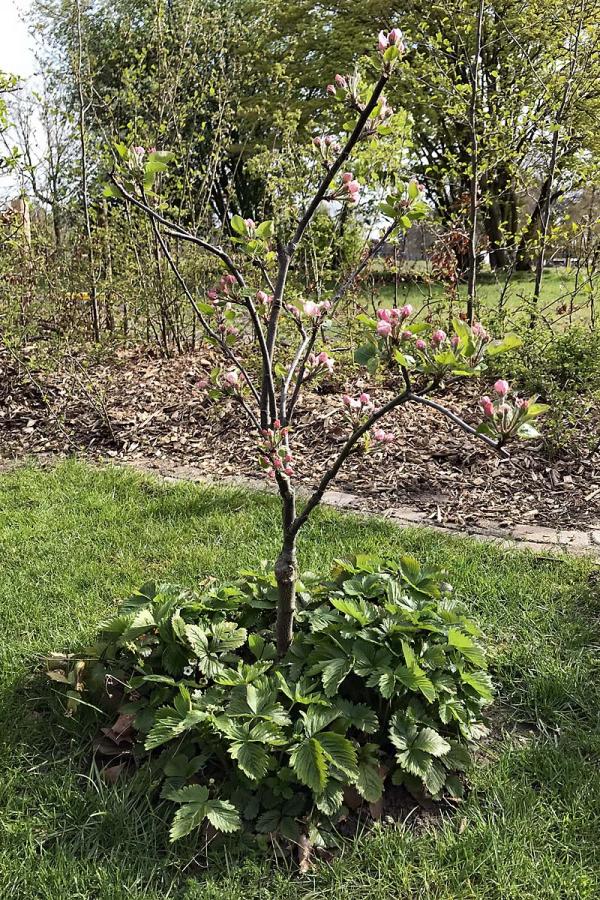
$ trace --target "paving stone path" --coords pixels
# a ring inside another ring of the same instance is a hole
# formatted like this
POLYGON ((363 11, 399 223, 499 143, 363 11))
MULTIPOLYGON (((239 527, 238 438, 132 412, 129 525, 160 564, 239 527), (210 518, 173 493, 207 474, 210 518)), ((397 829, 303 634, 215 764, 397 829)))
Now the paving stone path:
MULTIPOLYGON (((442 532, 496 543, 502 546, 531 550, 538 554, 554 554, 563 552, 600 558, 600 523, 585 530, 558 529, 532 525, 514 525, 505 527, 494 521, 483 517, 464 526, 450 525, 433 521, 422 511, 405 505, 373 510, 368 497, 330 490, 324 494, 323 504, 345 511, 353 511, 363 516, 388 519, 401 526, 410 527, 419 526, 442 532)), ((108 464, 133 469, 139 472, 156 477, 166 482, 190 481, 199 483, 243 487, 250 490, 274 492, 275 486, 258 479, 236 476, 225 476, 219 479, 207 477, 199 467, 184 465, 157 458, 116 459, 112 458, 100 461, 84 457, 85 461, 92 464, 108 464)), ((39 465, 50 466, 65 458, 50 454, 34 457, 39 465)), ((0 472, 13 468, 21 462, 13 460, 0 461, 0 472)), ((309 492, 303 487, 298 490, 299 497, 307 496, 309 492)))

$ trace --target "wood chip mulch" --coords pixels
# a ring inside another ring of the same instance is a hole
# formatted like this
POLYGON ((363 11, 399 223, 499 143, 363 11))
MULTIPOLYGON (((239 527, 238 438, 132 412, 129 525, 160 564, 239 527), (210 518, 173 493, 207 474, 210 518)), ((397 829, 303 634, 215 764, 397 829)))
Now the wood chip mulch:
MULTIPOLYGON (((33 364, 33 352, 26 349, 19 354, 0 353, 0 457, 8 459, 29 455, 84 452, 93 456, 126 459, 153 457, 200 468, 209 476, 229 475, 258 476, 257 453, 253 441, 240 426, 240 415, 229 403, 215 404, 193 387, 199 376, 212 367, 207 350, 170 359, 157 359, 142 351, 122 351, 93 364, 73 354, 51 368, 33 364)), ((600 523, 600 461, 588 445, 590 436, 600 434, 600 414, 597 410, 568 427, 577 428, 579 453, 549 460, 542 441, 517 443, 511 448, 511 459, 504 462, 432 410, 408 406, 389 415, 384 426, 399 437, 394 444, 353 453, 331 488, 363 496, 374 511, 404 505, 423 510, 432 521, 458 527, 483 518, 507 527, 518 524, 576 528, 600 523)), ((346 438, 347 430, 341 415, 341 394, 370 390, 366 381, 322 384, 315 392, 305 392, 293 436, 294 454, 299 483, 313 486, 346 438)), ((477 401, 482 389, 468 383, 445 402, 472 424, 478 423, 477 401)), ((370 391, 377 404, 391 395, 380 387, 370 391)))

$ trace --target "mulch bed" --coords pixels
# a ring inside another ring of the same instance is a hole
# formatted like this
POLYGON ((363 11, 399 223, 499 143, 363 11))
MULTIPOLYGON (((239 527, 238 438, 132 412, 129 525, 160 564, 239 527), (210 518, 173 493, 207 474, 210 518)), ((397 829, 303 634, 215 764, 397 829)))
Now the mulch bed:
MULTIPOLYGON (((193 387, 198 377, 212 366, 207 350, 169 360, 156 358, 140 350, 122 351, 92 364, 74 353, 49 369, 32 364, 32 349, 13 353, 0 353, 0 456, 8 459, 33 454, 84 452, 93 456, 126 459, 155 457, 201 468, 208 476, 231 475, 255 476, 259 473, 253 441, 240 429, 240 415, 228 402, 217 405, 193 387)), ((600 463, 596 455, 586 449, 588 436, 600 433, 600 415, 597 410, 574 426, 581 430, 580 454, 549 460, 542 442, 515 443, 509 460, 504 462, 432 410, 410 405, 389 415, 384 426, 398 435, 398 441, 383 448, 375 445, 368 454, 355 452, 331 487, 361 496, 374 511, 405 505, 424 511, 433 522, 460 526, 485 517, 501 525, 530 524, 575 528, 600 522, 600 463)), ((295 463, 300 483, 313 486, 346 438, 347 428, 340 413, 341 394, 369 390, 368 382, 332 381, 304 395, 293 437, 295 463)), ((446 399, 447 405, 474 425, 479 420, 477 402, 482 388, 467 382, 446 399)), ((378 404, 391 395, 379 386, 370 392, 378 404)))

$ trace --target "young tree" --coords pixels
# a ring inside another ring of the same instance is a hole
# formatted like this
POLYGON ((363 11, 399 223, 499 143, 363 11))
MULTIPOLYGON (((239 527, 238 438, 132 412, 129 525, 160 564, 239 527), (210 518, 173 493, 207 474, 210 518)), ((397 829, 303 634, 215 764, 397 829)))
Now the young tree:
MULTIPOLYGON (((323 332, 332 321, 343 298, 383 245, 428 213, 417 181, 393 189, 380 210, 387 220, 382 233, 354 270, 324 299, 311 299, 304 286, 302 309, 288 299, 296 254, 322 204, 330 201, 340 207, 355 207, 360 201, 361 187, 347 167, 349 158, 365 140, 386 139, 389 110, 384 92, 405 51, 399 28, 379 35, 380 73, 376 82, 366 93, 353 77, 338 73, 326 92, 354 111, 356 118, 346 137, 316 135, 312 143, 318 180, 312 197, 301 210, 291 233, 284 236, 276 221, 256 222, 233 215, 230 221, 230 251, 170 220, 157 205, 151 188, 156 174, 165 170, 173 156, 170 152, 121 147, 122 166, 112 174, 110 192, 145 212, 152 221, 163 251, 209 340, 222 356, 223 365, 199 386, 217 397, 229 397, 241 407, 256 441, 259 464, 277 484, 282 507, 282 542, 274 569, 279 595, 276 628, 278 654, 284 655, 292 640, 296 606, 297 542, 300 531, 351 453, 371 432, 374 439, 386 444, 393 438, 380 426, 387 413, 407 404, 432 408, 501 455, 508 437, 537 435, 529 421, 545 409, 529 400, 508 401, 508 385, 503 381, 496 382, 497 401, 483 397, 484 422, 476 429, 429 395, 450 388, 462 377, 482 371, 485 357, 518 346, 519 340, 510 335, 502 341, 492 341, 481 325, 455 321, 452 338, 439 328, 428 334, 428 326, 412 320, 412 307, 379 310, 377 320, 365 320, 366 340, 355 356, 373 374, 380 364, 389 365, 395 373, 394 396, 378 408, 365 392, 357 398, 344 397, 343 410, 351 432, 306 503, 298 509, 294 485, 293 428, 303 387, 334 367, 334 359, 318 346, 323 332), (221 261, 225 273, 207 296, 207 302, 198 301, 180 270, 170 246, 170 240, 187 241, 221 261), (252 346, 258 346, 258 360, 252 356, 252 346)), ((288 221, 288 210, 280 218, 288 221)), ((341 320, 337 328, 349 325, 341 320)))

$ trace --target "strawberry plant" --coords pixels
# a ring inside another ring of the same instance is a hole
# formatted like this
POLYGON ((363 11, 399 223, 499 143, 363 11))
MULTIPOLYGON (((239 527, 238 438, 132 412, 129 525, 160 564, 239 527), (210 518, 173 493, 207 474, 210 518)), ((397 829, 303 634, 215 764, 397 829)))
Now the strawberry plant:
POLYGON ((378 803, 392 782, 415 794, 462 796, 472 743, 486 733, 482 709, 492 698, 492 686, 477 626, 468 618, 440 572, 405 555, 397 562, 361 557, 352 562, 338 562, 328 581, 308 575, 300 580, 296 638, 283 658, 270 638, 272 617, 277 600, 277 580, 267 569, 243 573, 236 582, 191 593, 172 587, 147 585, 121 604, 116 615, 101 626, 97 642, 70 666, 77 668, 76 695, 95 704, 105 701, 108 692, 119 696, 118 715, 128 717, 135 735, 135 756, 152 760, 156 792, 174 805, 172 841, 207 825, 219 832, 277 833, 291 841, 329 829, 345 814, 350 790, 368 804, 378 803))

